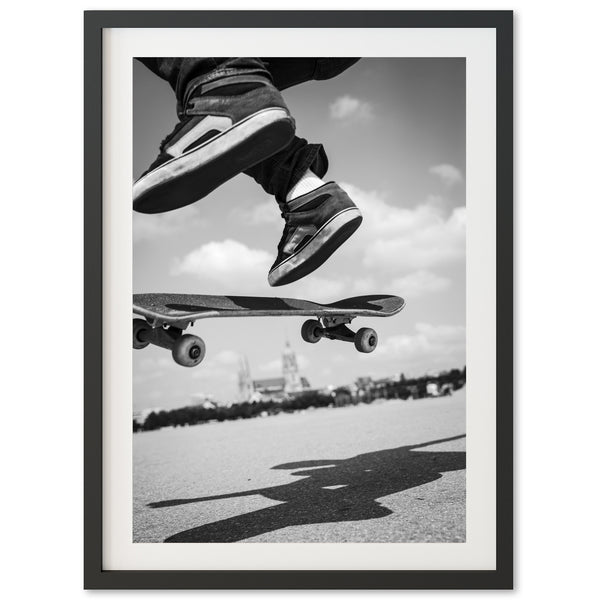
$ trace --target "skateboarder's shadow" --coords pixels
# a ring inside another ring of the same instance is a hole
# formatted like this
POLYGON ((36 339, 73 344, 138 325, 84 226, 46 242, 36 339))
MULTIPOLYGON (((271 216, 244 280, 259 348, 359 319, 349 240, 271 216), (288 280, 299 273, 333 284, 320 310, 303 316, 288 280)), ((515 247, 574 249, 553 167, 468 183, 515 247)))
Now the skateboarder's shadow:
POLYGON ((235 542, 287 527, 299 525, 375 519, 389 515, 392 511, 378 503, 377 499, 431 482, 442 477, 443 472, 465 469, 466 459, 465 452, 416 451, 431 445, 462 439, 465 434, 425 443, 363 454, 345 460, 317 460, 277 465, 274 469, 309 469, 292 472, 292 475, 303 478, 289 484, 222 495, 185 499, 176 499, 150 503, 149 507, 155 508, 170 507, 184 504, 254 495, 260 495, 283 503, 277 505, 182 531, 167 538, 165 542, 201 543, 214 542, 235 542))

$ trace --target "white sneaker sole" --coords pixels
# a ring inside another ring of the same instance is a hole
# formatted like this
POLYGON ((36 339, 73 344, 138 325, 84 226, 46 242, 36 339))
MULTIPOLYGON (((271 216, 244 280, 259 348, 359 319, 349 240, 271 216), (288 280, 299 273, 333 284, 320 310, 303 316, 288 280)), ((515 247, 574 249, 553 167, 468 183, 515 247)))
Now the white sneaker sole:
POLYGON ((356 230, 362 221, 362 215, 357 207, 351 207, 336 214, 317 231, 309 242, 298 251, 287 258, 269 272, 268 281, 271 286, 277 286, 291 283, 309 274, 323 264, 356 230))
POLYGON ((163 212, 184 206, 200 199, 233 176, 267 158, 289 143, 294 133, 293 121, 286 109, 270 108, 255 113, 202 144, 179 156, 175 157, 136 181, 133 186, 133 201, 134 209, 140 212, 150 213, 163 212))

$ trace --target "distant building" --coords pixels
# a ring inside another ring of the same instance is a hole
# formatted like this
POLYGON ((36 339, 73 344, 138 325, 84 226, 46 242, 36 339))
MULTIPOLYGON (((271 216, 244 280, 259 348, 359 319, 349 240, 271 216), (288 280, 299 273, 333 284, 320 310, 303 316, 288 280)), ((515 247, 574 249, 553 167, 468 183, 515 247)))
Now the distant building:
POLYGON ((356 379, 355 384, 358 389, 368 390, 371 389, 374 383, 372 377, 369 376, 365 377, 364 376, 356 379))
POLYGON ((238 396, 240 402, 244 402, 251 401, 254 391, 254 387, 250 372, 248 361, 246 356, 240 357, 238 376, 238 396))
POLYGON ((282 361, 284 384, 284 391, 288 393, 300 391, 309 387, 307 381, 304 387, 302 379, 300 376, 296 357, 295 353, 290 346, 289 341, 286 341, 286 345, 283 352, 282 361))
POLYGON ((283 394, 285 387, 285 379, 282 377, 276 377, 272 378, 268 378, 255 380, 253 382, 254 386, 254 390, 259 393, 265 395, 271 395, 279 393, 283 394))
POLYGON ((212 406, 216 406, 215 400, 213 394, 200 393, 196 393, 191 396, 192 400, 191 406, 201 406, 205 408, 212 406))
POLYGON ((249 402, 260 399, 268 399, 279 401, 290 395, 310 389, 310 385, 307 379, 300 375, 296 355, 287 341, 282 356, 282 376, 252 380, 249 367, 246 357, 241 360, 238 375, 239 400, 249 402))
POLYGON ((437 382, 433 382, 431 381, 426 383, 426 392, 428 396, 433 396, 435 397, 440 395, 439 387, 437 382))
POLYGON ((209 394, 197 394, 193 396, 193 403, 189 406, 201 407, 205 409, 212 409, 216 408, 217 404, 215 401, 213 396, 209 394))
POLYGON ((275 400, 280 400, 289 395, 310 389, 310 385, 308 381, 305 377, 300 377, 298 383, 291 390, 287 385, 286 377, 276 377, 257 380, 254 380, 254 390, 260 394, 262 398, 267 398, 275 400))

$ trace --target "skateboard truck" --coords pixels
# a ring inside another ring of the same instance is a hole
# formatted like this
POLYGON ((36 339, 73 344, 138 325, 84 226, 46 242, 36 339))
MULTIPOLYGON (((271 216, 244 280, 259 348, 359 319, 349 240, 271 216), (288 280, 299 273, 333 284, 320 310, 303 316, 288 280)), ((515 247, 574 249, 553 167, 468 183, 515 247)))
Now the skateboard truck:
POLYGON ((348 327, 354 317, 350 316, 322 316, 321 320, 315 319, 307 320, 303 325, 301 331, 302 338, 309 343, 316 343, 324 337, 329 339, 345 341, 354 343, 355 347, 359 352, 365 353, 369 353, 376 349, 378 341, 377 333, 371 328, 362 328, 355 332, 348 327))
POLYGON ((204 359, 206 352, 205 342, 199 337, 184 332, 199 319, 223 317, 260 317, 303 316, 310 319, 303 324, 301 334, 305 341, 313 344, 325 338, 353 343, 360 353, 372 353, 378 345, 378 335, 372 328, 362 328, 355 331, 350 328, 351 322, 358 317, 389 317, 401 311, 405 303, 401 297, 382 294, 349 298, 328 304, 322 304, 294 298, 283 298, 190 294, 134 294, 133 299, 133 312, 143 318, 136 318, 133 322, 133 347, 137 349, 145 348, 150 344, 170 350, 174 361, 180 365, 188 367, 196 366, 204 359))
MULTIPOLYGON (((174 325, 168 326, 155 321, 151 322, 141 319, 133 319, 133 349, 142 349, 151 344, 171 351, 173 359, 177 364, 188 367, 193 367, 201 363, 206 354, 206 347, 204 342, 199 336, 188 334, 183 334, 183 329, 174 325)), ((301 331, 302 338, 308 343, 317 343, 323 337, 334 340, 339 340, 353 343, 358 351, 364 353, 370 353, 376 348, 378 340, 377 333, 371 328, 362 328, 355 332, 350 329, 348 325, 354 317, 340 316, 323 316, 321 320, 315 319, 307 320, 303 325, 301 331)))
POLYGON ((198 365, 204 358, 206 354, 206 349, 204 341, 200 337, 189 334, 184 334, 181 328, 174 326, 167 327, 163 326, 152 327, 147 321, 140 319, 133 319, 133 347, 136 349, 141 349, 151 344, 170 350, 171 350, 174 361, 183 366, 192 367, 198 365))

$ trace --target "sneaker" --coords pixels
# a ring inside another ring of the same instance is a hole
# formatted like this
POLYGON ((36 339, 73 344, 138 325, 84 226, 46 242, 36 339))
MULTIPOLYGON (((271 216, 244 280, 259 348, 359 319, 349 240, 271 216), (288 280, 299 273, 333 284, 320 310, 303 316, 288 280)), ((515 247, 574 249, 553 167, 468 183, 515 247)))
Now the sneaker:
POLYGON ((294 135, 295 125, 279 91, 265 77, 251 75, 230 77, 198 86, 184 104, 185 108, 181 121, 161 144, 159 156, 145 173, 133 184, 133 209, 143 213, 160 213, 183 207, 200 199, 234 176, 271 156, 289 144, 294 135))
POLYGON ((282 210, 282 215, 286 222, 282 238, 278 247, 278 256, 268 275, 268 281, 271 286, 278 286, 291 283, 311 273, 325 262, 357 229, 362 221, 362 217, 360 211, 344 191, 335 182, 330 182, 310 192, 288 202, 282 210))

